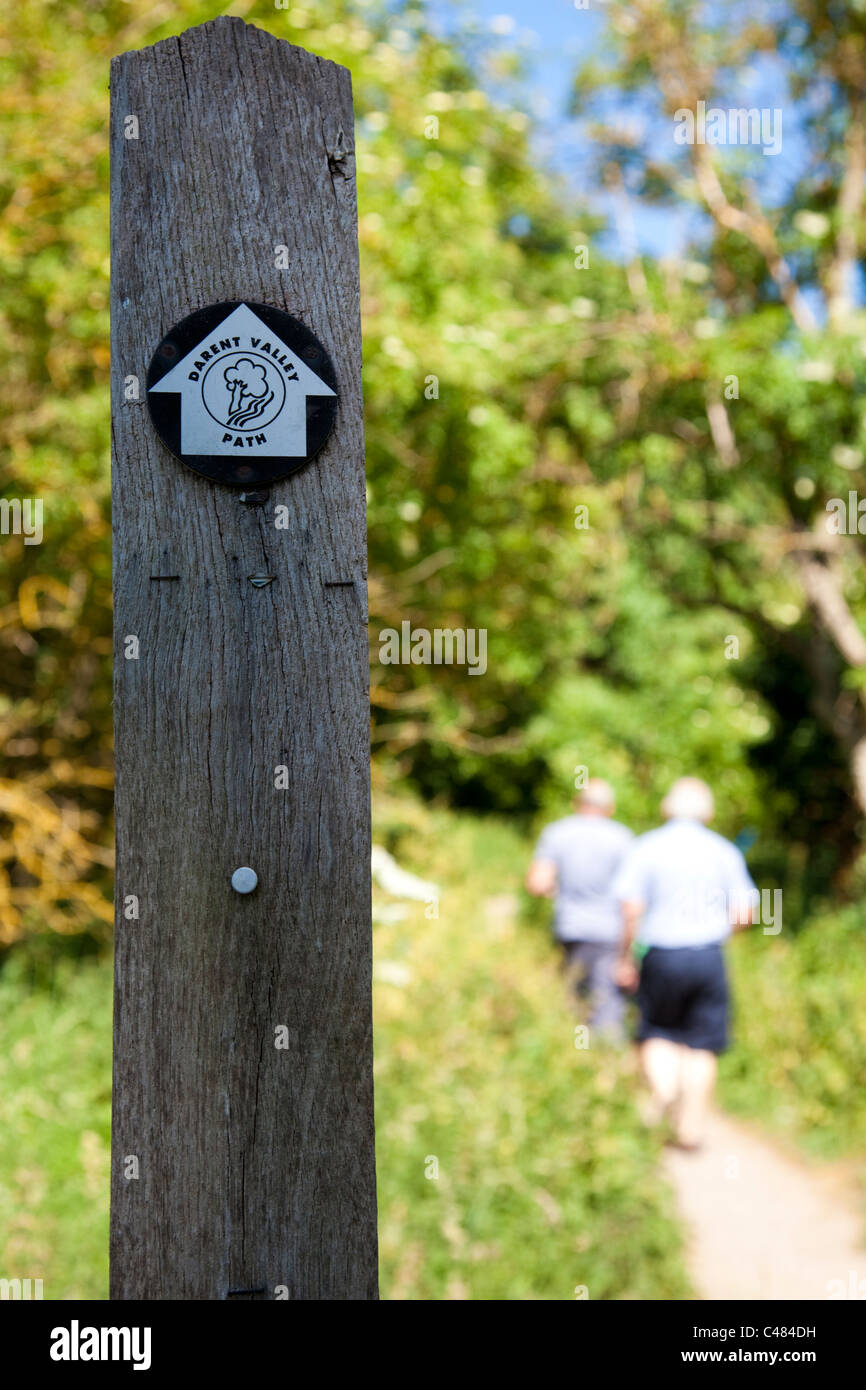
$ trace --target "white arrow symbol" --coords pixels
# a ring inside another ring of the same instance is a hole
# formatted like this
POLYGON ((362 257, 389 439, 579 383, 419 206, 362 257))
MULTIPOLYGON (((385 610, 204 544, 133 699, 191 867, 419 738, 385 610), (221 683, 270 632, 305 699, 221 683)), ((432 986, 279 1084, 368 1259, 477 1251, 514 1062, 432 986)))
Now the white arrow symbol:
POLYGON ((337 395, 245 304, 241 304, 149 390, 181 395, 181 452, 184 456, 253 454, 258 457, 306 458, 307 454, 306 397, 337 395))

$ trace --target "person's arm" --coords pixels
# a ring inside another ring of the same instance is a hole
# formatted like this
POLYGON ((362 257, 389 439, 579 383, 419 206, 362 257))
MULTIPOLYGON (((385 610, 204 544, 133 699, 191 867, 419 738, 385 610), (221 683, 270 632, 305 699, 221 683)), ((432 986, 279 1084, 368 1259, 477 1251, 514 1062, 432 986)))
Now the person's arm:
POLYGON ((736 864, 732 882, 728 894, 728 919, 733 933, 744 930, 759 920, 760 895, 751 878, 743 854, 737 848, 736 855, 736 864))
POLYGON ((526 888, 531 895, 539 897, 553 897, 556 891, 557 881, 557 873, 556 864, 553 860, 541 858, 534 858, 529 866, 526 879, 526 888))
POLYGON ((758 899, 757 889, 752 892, 732 898, 729 907, 729 920, 733 934, 745 930, 757 921, 758 899))
POLYGON ((616 982, 624 989, 633 990, 637 988, 639 973, 632 951, 638 928, 645 904, 635 899, 626 899, 622 903, 623 930, 620 945, 620 950, 616 968, 616 982))

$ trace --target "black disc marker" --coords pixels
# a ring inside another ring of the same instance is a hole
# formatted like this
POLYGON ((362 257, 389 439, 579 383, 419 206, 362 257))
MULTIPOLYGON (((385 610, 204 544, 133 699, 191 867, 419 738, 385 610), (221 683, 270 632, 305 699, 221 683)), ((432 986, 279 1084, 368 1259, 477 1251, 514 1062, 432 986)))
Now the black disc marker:
POLYGON ((176 458, 210 480, 246 489, 269 484, 298 471, 319 452, 333 429, 337 405, 337 383, 332 363, 323 345, 305 325, 282 310, 252 302, 231 301, 198 310, 171 329, 153 354, 147 377, 147 397, 151 420, 158 436, 176 458))

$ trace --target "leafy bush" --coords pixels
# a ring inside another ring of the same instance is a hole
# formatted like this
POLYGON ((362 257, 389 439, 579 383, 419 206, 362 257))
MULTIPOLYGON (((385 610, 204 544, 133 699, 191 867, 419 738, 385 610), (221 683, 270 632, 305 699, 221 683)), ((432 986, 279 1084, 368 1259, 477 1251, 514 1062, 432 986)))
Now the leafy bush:
POLYGON ((736 1045, 722 1065, 723 1097, 732 1110, 760 1119, 796 1139, 816 1153, 829 1156, 861 1152, 866 1148, 866 1094, 862 1085, 866 1069, 866 1016, 862 1007, 866 991, 866 956, 864 952, 864 916, 862 908, 853 907, 835 914, 819 915, 793 935, 785 929, 778 937, 764 936, 759 927, 734 943, 731 952, 736 999, 736 1045))
POLYGON ((576 1050, 572 1017, 547 937, 516 920, 517 890, 528 847, 506 824, 422 809, 403 802, 381 805, 377 829, 408 868, 443 886, 437 919, 418 903, 401 919, 376 923, 376 1104, 383 1295, 392 1298, 571 1299, 582 1284, 591 1299, 675 1298, 688 1296, 667 1191, 658 1174, 658 1150, 635 1118, 631 1057, 595 1048, 576 1050))

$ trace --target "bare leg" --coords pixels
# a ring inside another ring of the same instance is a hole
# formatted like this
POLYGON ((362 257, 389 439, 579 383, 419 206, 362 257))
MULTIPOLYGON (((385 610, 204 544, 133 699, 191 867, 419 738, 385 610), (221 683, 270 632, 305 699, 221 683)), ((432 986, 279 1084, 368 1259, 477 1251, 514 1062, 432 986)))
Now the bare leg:
POLYGON ((662 1038, 650 1038, 641 1044, 640 1050, 642 1070, 651 1092, 651 1107, 647 1117, 657 1122, 678 1097, 681 1083, 681 1065, 683 1049, 677 1044, 662 1038))
POLYGON ((697 1146, 702 1141, 707 1113, 716 1078, 717 1059, 714 1053, 699 1049, 683 1048, 681 1099, 677 1119, 677 1138, 679 1143, 689 1147, 697 1146))

